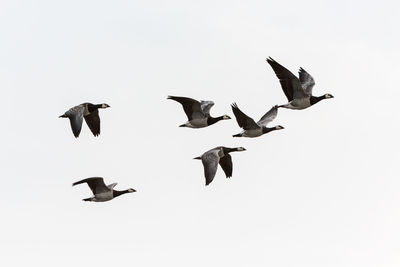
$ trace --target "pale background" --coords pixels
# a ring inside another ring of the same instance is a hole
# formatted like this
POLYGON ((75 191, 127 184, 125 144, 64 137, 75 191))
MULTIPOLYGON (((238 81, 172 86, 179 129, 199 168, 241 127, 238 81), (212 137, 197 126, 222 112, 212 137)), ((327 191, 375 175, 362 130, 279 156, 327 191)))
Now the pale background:
POLYGON ((399 14, 400 4, 396 1, 48 1, 0 1, 1 154, 1 192, 0 249, 2 266, 243 266, 400 266, 400 182, 398 172, 400 126, 398 117, 400 60, 399 14), (286 128, 255 139, 235 139, 230 136, 241 131, 234 120, 220 122, 208 128, 195 130, 177 127, 187 120, 180 105, 165 98, 170 94, 215 101, 212 115, 233 115, 229 106, 234 101, 250 116, 259 119, 272 105, 285 103, 286 99, 272 70, 265 60, 269 55, 295 73, 301 65, 316 78, 315 95, 330 93, 336 98, 323 101, 304 111, 281 110, 272 125, 281 124, 286 128), (201 162, 191 159, 216 145, 245 146, 247 152, 233 153, 234 175, 228 181, 219 169, 212 185, 205 187, 201 162), (56 118, 72 106, 86 101, 111 104, 111 109, 101 110, 102 134, 95 139, 85 124, 78 140, 73 137, 68 120, 56 118), (124 195, 107 203, 81 202, 92 194, 86 185, 71 187, 72 182, 91 176, 103 176, 107 183, 118 182, 116 189, 136 188, 137 193, 124 195))

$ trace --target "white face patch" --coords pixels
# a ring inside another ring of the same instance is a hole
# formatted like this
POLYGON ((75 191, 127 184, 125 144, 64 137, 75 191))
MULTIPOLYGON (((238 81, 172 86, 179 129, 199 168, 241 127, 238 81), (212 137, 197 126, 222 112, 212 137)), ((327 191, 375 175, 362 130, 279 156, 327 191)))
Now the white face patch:
POLYGON ((225 116, 224 114, 223 119, 228 120, 226 119, 230 119, 230 117, 226 115, 225 116))
POLYGON ((242 147, 239 147, 238 150, 239 151, 243 151, 246 150, 242 147))
POLYGON ((107 108, 109 106, 106 104, 102 104, 102 108, 107 108))

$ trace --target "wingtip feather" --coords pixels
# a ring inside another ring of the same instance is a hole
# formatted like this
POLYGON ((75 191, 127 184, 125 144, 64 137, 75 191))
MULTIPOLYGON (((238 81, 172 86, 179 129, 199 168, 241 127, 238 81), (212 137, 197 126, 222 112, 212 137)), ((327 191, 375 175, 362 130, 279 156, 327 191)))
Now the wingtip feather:
POLYGON ((273 62, 275 62, 275 60, 271 57, 269 56, 266 60, 268 63, 273 62))

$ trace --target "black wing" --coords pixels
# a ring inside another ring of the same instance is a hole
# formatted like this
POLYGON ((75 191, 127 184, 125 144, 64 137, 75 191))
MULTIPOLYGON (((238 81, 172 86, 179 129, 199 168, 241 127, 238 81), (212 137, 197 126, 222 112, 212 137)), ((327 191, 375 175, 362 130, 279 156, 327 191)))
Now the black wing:
POLYGON ((253 129, 257 129, 260 128, 253 119, 249 117, 241 111, 238 107, 236 103, 231 104, 232 110, 236 118, 238 125, 245 130, 253 129))
POLYGON ((167 99, 171 99, 181 103, 187 116, 189 121, 193 119, 194 118, 203 117, 205 116, 203 111, 202 111, 200 102, 194 99, 185 97, 170 96, 169 95, 167 99))
POLYGON ((280 64, 270 57, 266 60, 270 65, 274 71, 277 77, 279 78, 281 86, 289 102, 293 100, 295 98, 301 98, 303 94, 305 97, 305 94, 301 87, 299 79, 291 72, 280 64))
POLYGON ((225 154, 225 156, 220 159, 219 164, 222 168, 226 176, 226 178, 228 178, 232 176, 233 169, 233 165, 231 156, 229 154, 225 154))
POLYGON ((73 186, 84 183, 87 183, 94 195, 95 195, 98 193, 107 192, 111 190, 106 186, 102 177, 91 177, 93 178, 89 178, 81 180, 77 182, 73 183, 73 186))
POLYGON ((97 108, 89 114, 90 115, 84 116, 84 118, 87 124, 94 136, 98 136, 100 133, 100 119, 97 108))

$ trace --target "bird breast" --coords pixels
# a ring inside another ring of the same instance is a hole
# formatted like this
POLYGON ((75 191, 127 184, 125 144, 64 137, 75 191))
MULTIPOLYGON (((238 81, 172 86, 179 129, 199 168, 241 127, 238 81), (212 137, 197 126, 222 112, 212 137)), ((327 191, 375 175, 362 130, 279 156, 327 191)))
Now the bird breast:
POLYGON ((208 126, 207 122, 207 118, 197 118, 195 119, 194 119, 190 121, 186 124, 188 126, 186 127, 197 128, 202 128, 208 126))
POLYGON ((296 99, 292 100, 289 104, 288 102, 287 108, 294 109, 300 109, 298 110, 304 109, 311 106, 310 99, 310 97, 305 97, 307 98, 296 99))
POLYGON ((245 130, 242 134, 242 136, 247 137, 257 137, 262 135, 263 133, 262 128, 258 128, 260 129, 255 129, 245 130))
POLYGON ((107 201, 113 199, 113 195, 112 191, 108 191, 110 192, 105 192, 96 194, 95 197, 95 201, 98 202, 102 202, 107 201))

